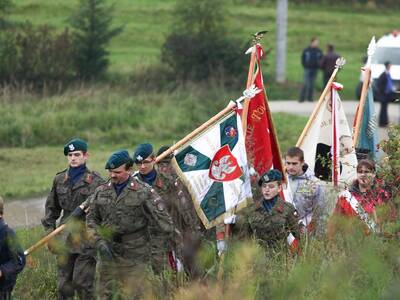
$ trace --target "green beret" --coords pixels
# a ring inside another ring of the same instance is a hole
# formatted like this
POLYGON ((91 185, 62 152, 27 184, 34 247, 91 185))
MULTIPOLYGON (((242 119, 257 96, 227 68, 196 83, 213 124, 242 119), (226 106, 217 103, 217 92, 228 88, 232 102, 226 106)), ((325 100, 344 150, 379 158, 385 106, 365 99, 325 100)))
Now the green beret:
POLYGON ((133 159, 135 163, 139 163, 148 157, 152 154, 153 154, 153 146, 149 143, 145 143, 138 145, 134 152, 133 157, 133 159))
POLYGON ((128 151, 124 150, 118 150, 111 155, 106 163, 105 168, 106 169, 114 169, 119 167, 124 164, 128 163, 132 161, 130 156, 129 155, 128 151))
POLYGON ((260 178, 258 182, 259 187, 260 185, 261 187, 263 183, 265 183, 277 181, 281 181, 283 177, 282 178, 282 174, 279 170, 275 169, 271 169, 263 174, 260 178))
MULTIPOLYGON (((161 155, 163 153, 171 147, 169 146, 164 146, 160 147, 157 153, 157 157, 161 155)), ((173 153, 171 153, 165 157, 161 160, 158 162, 170 162, 174 156, 173 153)))
POLYGON ((78 151, 88 152, 87 151, 88 147, 87 143, 83 140, 78 138, 76 138, 71 140, 66 144, 64 146, 64 155, 67 156, 69 152, 78 151))

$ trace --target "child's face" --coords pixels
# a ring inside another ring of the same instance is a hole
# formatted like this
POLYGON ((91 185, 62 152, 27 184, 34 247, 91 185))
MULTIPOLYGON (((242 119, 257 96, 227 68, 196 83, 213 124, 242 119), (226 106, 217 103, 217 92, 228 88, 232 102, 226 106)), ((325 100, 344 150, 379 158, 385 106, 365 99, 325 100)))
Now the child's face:
POLYGON ((263 198, 269 200, 271 199, 278 195, 281 190, 281 185, 277 182, 279 181, 274 181, 272 182, 268 182, 266 183, 264 182, 261 187, 263 196, 265 197, 263 198))

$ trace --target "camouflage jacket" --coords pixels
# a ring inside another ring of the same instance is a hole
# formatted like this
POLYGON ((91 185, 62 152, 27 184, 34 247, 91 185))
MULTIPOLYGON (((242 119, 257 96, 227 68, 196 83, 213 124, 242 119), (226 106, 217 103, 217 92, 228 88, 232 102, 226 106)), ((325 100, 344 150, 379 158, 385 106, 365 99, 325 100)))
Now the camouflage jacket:
POLYGON ((104 183, 104 179, 96 172, 87 169, 79 181, 74 184, 72 184, 68 177, 68 168, 63 171, 58 173, 54 179, 51 191, 47 198, 45 205, 45 215, 42 219, 42 223, 46 231, 54 230, 56 226, 56 222, 62 213, 60 223, 64 223, 74 209, 78 206, 85 202, 98 186, 104 183))
POLYGON ((298 218, 297 213, 293 205, 280 198, 278 198, 277 202, 271 210, 272 211, 267 211, 262 205, 258 206, 255 206, 255 210, 248 217, 248 223, 253 234, 260 244, 264 246, 286 245, 286 239, 291 232, 295 238, 299 239, 300 235, 299 233, 298 218))
POLYGON ((86 222, 89 236, 97 243, 102 240, 107 242, 110 246, 114 254, 116 263, 125 266, 132 266, 151 261, 152 256, 149 250, 151 247, 151 230, 156 230, 168 238, 174 231, 171 218, 168 213, 162 200, 156 192, 146 184, 133 177, 130 177, 128 184, 118 197, 110 181, 97 188, 90 202, 90 207, 86 222))
MULTIPOLYGON (((186 238, 190 239, 201 234, 202 228, 200 221, 198 218, 192 201, 187 190, 179 179, 176 174, 166 174, 161 172, 157 172, 157 176, 152 186, 164 201, 168 212, 172 218, 174 227, 178 230, 174 232, 179 232, 184 236, 174 236, 170 246, 171 248, 179 246, 183 241, 182 239, 186 238)), ((152 230, 154 245, 154 251, 165 251, 165 238, 161 233, 156 230, 152 230)), ((141 176, 138 173, 134 175, 140 180, 141 176)))

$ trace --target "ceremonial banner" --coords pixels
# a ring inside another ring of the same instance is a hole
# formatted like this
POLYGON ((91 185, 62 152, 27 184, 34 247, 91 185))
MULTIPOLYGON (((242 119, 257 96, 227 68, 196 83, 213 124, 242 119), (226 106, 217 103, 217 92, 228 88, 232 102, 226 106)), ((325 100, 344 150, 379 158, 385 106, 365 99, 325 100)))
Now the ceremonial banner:
POLYGON ((305 134, 303 140, 297 145, 304 151, 305 161, 318 178, 325 181, 331 181, 336 180, 336 182, 348 183, 356 177, 356 172, 357 160, 354 148, 352 142, 352 136, 338 92, 343 87, 337 83, 332 83, 331 90, 323 100, 322 104, 316 107, 318 110, 313 121, 305 134))
MULTIPOLYGON (((372 87, 370 86, 368 89, 366 101, 364 106, 364 110, 361 119, 361 126, 357 144, 355 146, 358 152, 364 153, 366 157, 375 160, 378 152, 378 140, 379 142, 378 132, 374 102, 372 87)), ((359 110, 358 106, 356 116, 359 110)))
POLYGON ((246 138, 246 149, 250 165, 258 174, 260 176, 271 168, 279 169, 284 175, 279 146, 265 92, 260 61, 263 55, 263 50, 260 44, 256 44, 256 69, 254 83, 256 88, 262 91, 262 92, 256 94, 250 101, 248 107, 247 119, 246 138))
POLYGON ((239 115, 234 111, 232 111, 209 128, 175 151, 174 167, 191 194, 198 215, 207 229, 224 222, 225 217, 228 217, 247 205, 247 200, 251 200, 252 196, 247 158, 241 120, 239 115))

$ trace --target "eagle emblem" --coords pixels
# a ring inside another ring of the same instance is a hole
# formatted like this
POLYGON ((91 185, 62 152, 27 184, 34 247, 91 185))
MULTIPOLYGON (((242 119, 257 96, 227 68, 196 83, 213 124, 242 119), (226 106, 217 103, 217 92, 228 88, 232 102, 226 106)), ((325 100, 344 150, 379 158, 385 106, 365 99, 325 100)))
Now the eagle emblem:
POLYGON ((237 160, 234 156, 230 150, 229 145, 225 145, 217 151, 210 165, 209 172, 209 177, 214 180, 219 181, 230 181, 238 178, 242 175, 242 171, 238 164, 237 160))

